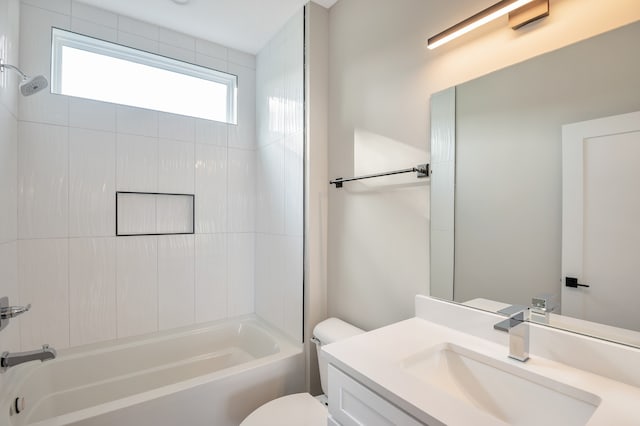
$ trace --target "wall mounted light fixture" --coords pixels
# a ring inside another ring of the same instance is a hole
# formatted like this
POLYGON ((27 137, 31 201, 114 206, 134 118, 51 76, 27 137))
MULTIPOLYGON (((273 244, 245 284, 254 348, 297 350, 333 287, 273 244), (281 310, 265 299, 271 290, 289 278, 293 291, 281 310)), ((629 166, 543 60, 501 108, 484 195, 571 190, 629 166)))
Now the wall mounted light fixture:
POLYGON ((515 30, 529 23, 549 15, 549 0, 502 0, 497 3, 464 20, 428 39, 427 45, 429 49, 434 49, 504 15, 509 14, 509 22, 511 27, 515 30))

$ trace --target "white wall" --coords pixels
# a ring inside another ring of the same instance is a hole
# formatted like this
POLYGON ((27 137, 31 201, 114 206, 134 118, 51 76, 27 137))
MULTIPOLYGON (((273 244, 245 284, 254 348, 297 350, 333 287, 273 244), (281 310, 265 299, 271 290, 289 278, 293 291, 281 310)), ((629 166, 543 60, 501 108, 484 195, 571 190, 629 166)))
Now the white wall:
MULTIPOLYGON (((503 67, 637 20, 640 16, 640 3, 636 0, 550 0, 551 16, 518 31, 510 30, 505 17, 434 51, 426 49, 426 39, 496 2, 492 0, 453 0, 445 2, 434 0, 340 0, 330 11, 330 33, 329 174, 331 178, 348 176, 361 171, 410 167, 428 158, 429 98, 431 94, 503 67)), ((379 181, 329 191, 328 272, 329 314, 341 317, 365 328, 378 327, 413 315, 413 295, 429 292, 428 217, 429 186, 404 176, 396 186, 383 184, 379 181)))
POLYGON ((49 75, 51 25, 239 75, 238 126, 44 93, 20 99, 18 134, 17 255, 19 284, 17 302, 34 304, 32 310, 20 319, 20 347, 25 350, 46 343, 62 348, 234 316, 254 312, 255 186, 255 57, 244 53, 72 1, 23 0, 20 12, 20 63, 26 73, 49 75), (195 236, 114 237, 115 190, 195 193, 196 215, 195 236))
POLYGON ((258 315, 296 340, 302 342, 303 270, 303 189, 304 111, 304 18, 302 8, 289 21, 257 55, 256 83, 257 111, 256 191, 256 231, 255 308, 258 315))
MULTIPOLYGON (((18 86, 20 79, 18 73, 6 70, 0 74, 0 240, 0 297, 8 296, 10 304, 18 304, 17 261, 17 128, 18 105, 17 100, 19 91, 18 86)), ((19 0, 0 0, 0 59, 6 64, 18 65, 19 7, 19 0)), ((20 346, 19 328, 19 319, 14 319, 0 334, 0 353, 20 346)))

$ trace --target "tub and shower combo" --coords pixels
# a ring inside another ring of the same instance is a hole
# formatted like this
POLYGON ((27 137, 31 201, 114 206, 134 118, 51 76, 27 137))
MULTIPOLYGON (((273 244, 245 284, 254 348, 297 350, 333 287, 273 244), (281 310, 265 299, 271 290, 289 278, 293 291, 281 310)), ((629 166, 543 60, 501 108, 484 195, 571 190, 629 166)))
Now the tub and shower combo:
POLYGON ((252 315, 235 320, 196 326, 134 338, 121 339, 112 343, 102 343, 60 351, 56 359, 44 362, 30 362, 9 368, 0 378, 0 426, 59 426, 66 425, 89 426, 128 425, 144 426, 161 425, 218 426, 237 425, 255 408, 268 401, 286 394, 303 391, 304 385, 304 361, 302 346, 252 315))

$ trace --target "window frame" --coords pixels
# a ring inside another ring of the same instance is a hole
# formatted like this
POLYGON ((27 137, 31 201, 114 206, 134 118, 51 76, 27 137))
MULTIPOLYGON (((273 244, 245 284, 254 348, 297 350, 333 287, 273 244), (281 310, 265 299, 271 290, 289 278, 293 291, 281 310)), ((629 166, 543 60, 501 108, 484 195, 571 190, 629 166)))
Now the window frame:
MULTIPOLYGON (((226 118, 225 123, 232 124, 237 124, 237 95, 238 79, 237 75, 213 69, 168 57, 74 32, 58 28, 52 26, 51 69, 51 92, 67 96, 74 96, 62 93, 62 48, 68 47, 152 67, 221 84, 227 86, 226 107, 226 118)), ((94 100, 141 108, 146 108, 140 106, 97 99, 94 100)), ((153 110, 171 113, 179 115, 188 115, 173 111, 164 111, 157 109, 153 110)))

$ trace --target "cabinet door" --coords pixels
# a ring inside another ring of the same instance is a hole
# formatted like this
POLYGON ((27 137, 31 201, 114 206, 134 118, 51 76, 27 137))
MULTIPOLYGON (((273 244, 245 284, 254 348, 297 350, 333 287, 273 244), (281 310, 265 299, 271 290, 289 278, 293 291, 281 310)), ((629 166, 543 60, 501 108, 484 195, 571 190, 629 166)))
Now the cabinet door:
POLYGON ((356 381, 333 366, 329 365, 328 381, 329 385, 329 413, 333 420, 343 426, 391 426, 395 425, 410 426, 422 426, 423 424, 356 381))

